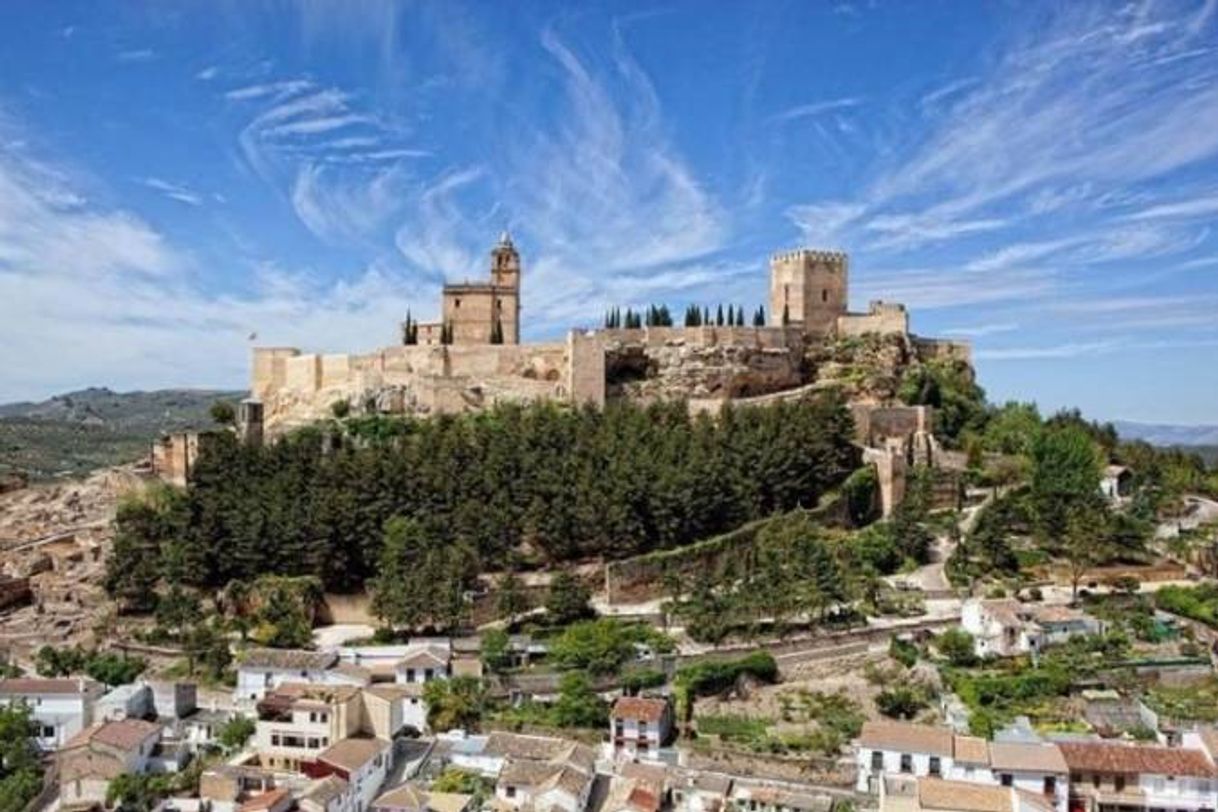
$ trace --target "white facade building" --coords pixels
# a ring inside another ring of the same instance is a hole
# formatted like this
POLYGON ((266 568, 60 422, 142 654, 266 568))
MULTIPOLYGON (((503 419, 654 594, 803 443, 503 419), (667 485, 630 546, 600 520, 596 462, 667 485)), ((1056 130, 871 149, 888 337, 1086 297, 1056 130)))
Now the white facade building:
POLYGON ((103 686, 89 679, 51 679, 15 678, 0 680, 0 705, 25 704, 30 710, 31 717, 38 727, 37 744, 43 751, 52 751, 60 748, 80 732, 94 723, 97 703, 104 691, 103 686))
POLYGON ((269 691, 285 683, 302 683, 363 686, 369 681, 366 674, 358 673, 359 669, 340 668, 338 654, 333 651, 281 650, 271 649, 250 649, 242 655, 238 664, 236 700, 246 703, 259 700, 269 691))
POLYGON ((669 702, 662 698, 632 697, 619 697, 615 702, 610 714, 610 742, 612 753, 629 757, 652 758, 657 757, 659 749, 670 739, 673 723, 673 714, 669 702))

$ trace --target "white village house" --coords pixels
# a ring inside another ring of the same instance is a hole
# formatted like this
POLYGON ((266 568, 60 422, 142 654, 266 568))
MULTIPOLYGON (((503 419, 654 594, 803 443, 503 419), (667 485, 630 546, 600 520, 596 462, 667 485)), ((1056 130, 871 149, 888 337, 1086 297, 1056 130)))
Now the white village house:
POLYGON ((89 679, 66 678, 62 679, 15 678, 0 680, 0 705, 25 704, 30 710, 31 717, 37 726, 37 745, 44 751, 55 751, 94 722, 97 704, 104 692, 103 686, 89 679))

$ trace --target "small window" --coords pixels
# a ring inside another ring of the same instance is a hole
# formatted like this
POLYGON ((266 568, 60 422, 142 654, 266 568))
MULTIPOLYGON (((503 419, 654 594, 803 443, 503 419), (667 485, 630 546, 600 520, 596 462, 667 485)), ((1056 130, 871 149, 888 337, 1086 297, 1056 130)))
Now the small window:
POLYGON ((459 308, 461 304, 461 300, 459 298, 454 300, 454 308, 459 308))
POLYGON ((1045 776, 1043 783, 1043 793, 1048 796, 1056 796, 1056 778, 1053 776, 1045 776))
POLYGON ((513 786, 508 786, 505 790, 506 797, 510 798, 514 798, 516 795, 516 788, 513 786))
POLYGON ((822 289, 822 302, 827 302, 829 297, 829 291, 826 289, 822 289))
POLYGON ((1001 775, 1001 785, 1007 787, 1012 786, 1013 780, 1012 774, 1005 773, 1001 775))
POLYGON ((908 754, 902 754, 900 758, 900 772, 905 773, 913 773, 913 768, 912 755, 908 754))
POLYGON ((1125 786, 1125 775, 1118 775, 1114 777, 1114 788, 1116 792, 1120 792, 1124 790, 1125 786))
POLYGON ((873 750, 871 754, 871 769, 874 771, 879 771, 883 770, 884 762, 883 752, 878 750, 873 750))
POLYGON ((931 756, 929 760, 929 774, 933 776, 941 776, 941 759, 937 756, 931 756))

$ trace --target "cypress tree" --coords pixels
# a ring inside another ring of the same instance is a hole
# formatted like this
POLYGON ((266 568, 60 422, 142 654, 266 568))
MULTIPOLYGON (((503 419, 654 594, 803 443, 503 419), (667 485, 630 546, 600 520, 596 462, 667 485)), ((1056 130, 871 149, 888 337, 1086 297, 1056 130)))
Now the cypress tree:
POLYGON ((724 326, 724 313, 722 304, 720 304, 717 309, 716 322, 716 326, 724 326))

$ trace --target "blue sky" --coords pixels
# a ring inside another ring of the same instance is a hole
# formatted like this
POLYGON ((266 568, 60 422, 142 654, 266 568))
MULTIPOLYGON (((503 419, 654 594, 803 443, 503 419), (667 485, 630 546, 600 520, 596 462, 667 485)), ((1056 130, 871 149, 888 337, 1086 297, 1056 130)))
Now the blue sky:
POLYGON ((0 14, 0 400, 38 397, 87 384, 126 388, 245 384, 250 341, 356 352, 392 342, 405 310, 432 317, 442 280, 481 276, 493 238, 510 227, 523 254, 526 337, 543 338, 598 321, 606 305, 763 302, 769 253, 800 245, 849 250, 854 308, 875 297, 907 302, 918 333, 972 339, 982 382, 993 399, 1035 399, 1046 409, 1076 404, 1095 417, 1218 423, 1218 11, 1215 0, 1148 3, 814 2, 345 2, 115 3, 9 0, 0 14))

